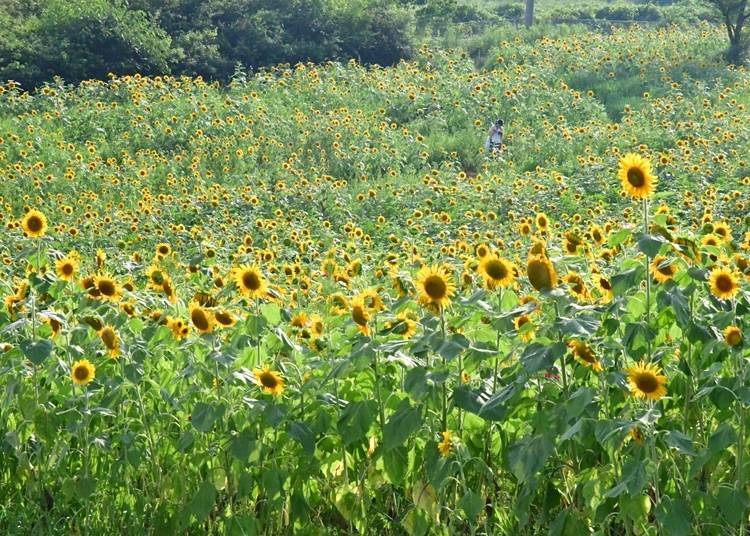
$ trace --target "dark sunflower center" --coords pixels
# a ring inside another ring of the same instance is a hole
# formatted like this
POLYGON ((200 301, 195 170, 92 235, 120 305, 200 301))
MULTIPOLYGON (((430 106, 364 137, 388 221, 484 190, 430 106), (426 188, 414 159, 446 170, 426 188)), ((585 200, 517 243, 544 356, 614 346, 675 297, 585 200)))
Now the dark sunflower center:
POLYGON ((352 309, 352 317, 355 323, 361 326, 365 326, 367 323, 367 319, 363 306, 355 305, 352 309))
POLYGON ((30 217, 27 221, 27 226, 30 231, 35 233, 40 231, 43 227, 42 219, 35 215, 30 217))
POLYGON ((251 290, 255 291, 259 289, 261 284, 260 279, 257 274, 251 271, 243 272, 242 279, 243 285, 247 288, 251 290))
POLYGON ((113 349, 115 346, 115 332, 111 329, 103 329, 101 336, 103 342, 108 349, 113 349))
POLYGON ((657 269, 662 274, 668 276, 672 276, 674 273, 674 269, 673 265, 669 264, 667 265, 660 264, 657 269))
POLYGON ((160 246, 159 249, 159 253, 163 255, 167 255, 169 252, 169 247, 167 246, 160 246))
POLYGON ((649 394, 654 392, 658 389, 659 383, 655 375, 647 372, 642 372, 635 377, 635 382, 639 390, 645 393, 649 394))
POLYGON ((607 290, 611 290, 611 285, 607 279, 601 278, 600 281, 600 285, 602 289, 607 290))
POLYGON ((731 277, 725 274, 722 274, 717 277, 716 282, 716 286, 720 291, 725 293, 730 292, 734 289, 734 283, 731 277))
POLYGON ((89 376, 89 372, 87 368, 84 366, 79 366, 74 369, 74 375, 77 380, 82 381, 86 380, 89 376))
POLYGON ((636 188, 644 187, 645 181, 645 176, 642 170, 638 168, 630 168, 627 172, 627 179, 630 185, 636 188))
POLYGON ((61 270, 64 275, 69 276, 73 273, 74 269, 73 270, 73 265, 69 263, 66 263, 62 265, 61 270))
POLYGON ((437 275, 432 275, 427 277, 424 283, 424 292, 433 300, 440 300, 446 296, 447 286, 443 278, 437 275))
POLYGON ((102 280, 98 282, 97 287, 100 293, 106 296, 111 296, 115 295, 116 291, 115 286, 113 282, 109 280, 102 280))
POLYGON ((207 330, 209 327, 209 322, 204 311, 201 309, 194 309, 191 313, 191 319, 194 325, 200 330, 207 330))
POLYGON ((278 386, 278 381, 274 374, 270 372, 263 372, 260 376, 260 380, 262 385, 267 388, 272 389, 278 386))
POLYGON ((492 260, 487 263, 486 268, 486 272, 492 279, 496 280, 500 280, 505 278, 508 274, 506 267, 501 261, 497 260, 492 260))
POLYGON ((232 322, 232 318, 228 313, 222 312, 218 312, 215 316, 216 320, 223 325, 230 325, 232 322))

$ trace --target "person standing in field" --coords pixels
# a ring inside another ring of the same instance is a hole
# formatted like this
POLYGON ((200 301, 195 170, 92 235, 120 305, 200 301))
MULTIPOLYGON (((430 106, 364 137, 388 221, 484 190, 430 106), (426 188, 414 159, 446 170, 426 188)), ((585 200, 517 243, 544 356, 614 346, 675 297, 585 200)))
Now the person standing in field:
POLYGON ((493 125, 490 130, 484 145, 485 149, 490 156, 497 156, 502 153, 504 129, 504 123, 502 119, 498 119, 493 125))

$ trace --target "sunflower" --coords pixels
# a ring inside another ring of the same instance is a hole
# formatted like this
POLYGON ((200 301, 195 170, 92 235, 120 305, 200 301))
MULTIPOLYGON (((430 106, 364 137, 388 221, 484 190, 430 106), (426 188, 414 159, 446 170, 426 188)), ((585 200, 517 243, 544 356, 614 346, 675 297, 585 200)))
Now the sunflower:
POLYGON ((225 310, 220 310, 215 312, 213 316, 217 323, 223 327, 230 327, 235 325, 236 321, 235 317, 229 311, 225 310))
POLYGON ((672 279, 677 272, 677 268, 674 262, 670 260, 666 257, 658 254, 652 261, 650 266, 652 275, 658 283, 664 283, 669 280, 672 279))
POLYGON ((23 230, 28 237, 37 238, 44 236, 48 227, 47 220, 44 214, 37 210, 33 209, 27 212, 24 216, 21 223, 23 230))
POLYGON ((158 243, 155 248, 155 252, 158 257, 163 257, 168 256, 171 252, 171 247, 169 244, 165 243, 158 243))
POLYGON ((210 333, 213 329, 215 321, 212 313, 206 309, 202 308, 197 302, 191 302, 189 306, 189 314, 191 322, 201 334, 210 333))
POLYGON ((667 390, 665 386, 667 379, 663 374, 662 376, 660 366, 642 361, 628 369, 628 381, 630 390, 633 395, 638 398, 657 401, 667 394, 667 390))
POLYGON ((568 344, 575 358, 577 358, 584 366, 592 368, 596 372, 602 372, 603 369, 592 348, 583 342, 578 340, 573 340, 568 344))
POLYGON ((121 296, 121 289, 116 280, 107 274, 102 274, 94 276, 93 283, 94 283, 93 287, 97 292, 97 296, 110 301, 117 301, 121 296))
POLYGON ((234 279, 240 292, 246 297, 252 299, 256 299, 264 297, 267 292, 267 283, 259 267, 255 265, 244 265, 235 269, 234 274, 234 279))
POLYGON ((724 331, 724 335, 726 343, 730 346, 733 347, 737 346, 741 344, 743 340, 743 336, 742 332, 740 328, 736 326, 728 326, 724 331))
POLYGON ((324 325, 323 318, 318 314, 314 314, 310 317, 309 322, 310 330, 313 338, 318 338, 323 336, 324 332, 324 325))
POLYGON ((72 253, 56 261, 56 272, 59 278, 72 283, 75 279, 79 268, 79 261, 76 255, 72 253))
POLYGON ((527 263, 527 276, 532 286, 538 291, 544 289, 549 290, 555 288, 557 284, 557 274, 553 264, 546 256, 538 255, 530 256, 527 263))
POLYGON ((535 328, 531 319, 528 315, 522 314, 514 319, 514 325, 516 329, 519 333, 523 342, 528 342, 534 338, 535 334, 535 328), (522 328, 527 325, 530 327, 522 328))
POLYGON ((513 283, 514 277, 513 267, 511 263, 505 259, 499 258, 495 253, 489 253, 482 258, 478 270, 482 276, 488 289, 494 289, 498 287, 504 288, 513 283))
POLYGON ((170 277, 165 274, 164 273, 161 285, 161 290, 169 301, 176 304, 177 298, 175 291, 174 286, 170 277))
POLYGON ((416 279, 416 286, 419 292, 419 303, 436 311, 442 310, 449 306, 451 302, 451 298, 455 291, 455 285, 452 280, 446 267, 440 265, 424 266, 417 274, 416 279))
POLYGON ((147 268, 146 274, 148 282, 147 285, 154 290, 158 291, 162 291, 162 286, 167 275, 161 268, 155 265, 152 265, 147 268))
POLYGON ((437 447, 442 457, 449 457, 453 449, 452 434, 450 431, 445 431, 441 433, 443 438, 437 447))
POLYGON ((634 426, 630 431, 630 438, 638 444, 642 446, 646 442, 642 432, 638 426, 634 426))
POLYGON ((571 272, 563 276, 562 280, 568 285, 570 294, 579 301, 587 301, 590 297, 589 292, 583 279, 578 273, 571 272))
POLYGON ((738 274, 726 268, 718 267, 711 271, 709 278, 710 290, 718 299, 727 300, 733 298, 739 290, 738 274))
POLYGON ((397 314, 394 320, 388 323, 386 327, 389 332, 402 336, 401 337, 405 340, 411 339, 417 331, 417 324, 415 315, 410 309, 397 314))
POLYGON ((98 332, 98 334, 104 345, 108 350, 110 357, 115 358, 120 354, 120 340, 116 332, 112 326, 107 325, 102 327, 98 332))
POLYGON ((343 294, 339 293, 334 293, 328 297, 327 301, 329 305, 330 312, 336 316, 341 316, 345 315, 349 313, 350 307, 349 300, 343 294))
POLYGON ((362 296, 357 296, 352 299, 350 304, 352 321, 354 321, 360 331, 365 335, 370 335, 370 330, 368 324, 370 320, 370 314, 362 296))
POLYGON ((265 393, 274 395, 275 396, 280 396, 284 390, 284 381, 279 373, 271 370, 267 365, 260 369, 259 368, 253 369, 253 375, 254 373, 256 383, 260 386, 265 393))
POLYGON ((90 361, 83 359, 74 363, 71 370, 71 378, 76 385, 84 386, 91 382, 95 377, 95 366, 90 361))
POLYGON ((628 195, 636 199, 645 199, 649 197, 653 194, 657 180, 656 176, 652 175, 652 169, 650 160, 634 153, 628 153, 619 161, 619 176, 624 192, 628 195))
POLYGON ((52 331, 52 339, 58 336, 62 328, 62 324, 55 315, 42 313, 40 316, 43 321, 49 325, 52 331))

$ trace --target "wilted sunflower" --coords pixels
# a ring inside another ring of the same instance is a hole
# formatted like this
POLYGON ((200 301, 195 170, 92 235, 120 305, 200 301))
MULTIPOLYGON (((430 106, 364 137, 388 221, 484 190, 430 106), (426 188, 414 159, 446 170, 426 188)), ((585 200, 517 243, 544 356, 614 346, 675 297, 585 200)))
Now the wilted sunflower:
POLYGON ((630 390, 633 395, 638 398, 656 401, 666 395, 667 391, 665 385, 667 381, 666 376, 662 375, 660 367, 658 365, 642 361, 628 369, 628 381, 630 390))
POLYGON ((737 346, 741 344, 743 340, 743 336, 742 332, 740 328, 736 326, 729 326, 724 330, 724 334, 725 340, 728 345, 732 347, 737 346))
POLYGON ((499 257, 493 253, 489 253, 482 258, 478 270, 481 274, 488 289, 494 289, 498 287, 504 288, 513 283, 514 279, 513 265, 508 261, 499 257))
POLYGON ((256 382, 262 389, 265 393, 277 396, 282 395, 284 390, 284 381, 279 373, 271 370, 267 365, 262 368, 253 370, 256 382))
POLYGON ((720 299, 725 300, 733 298, 739 290, 738 274, 726 268, 719 267, 712 270, 709 277, 710 289, 713 295, 720 299))
POLYGON ((210 333, 213 329, 215 320, 212 313, 208 310, 203 308, 196 302, 192 302, 189 306, 189 315, 192 323, 201 334, 210 333))
POLYGON ((76 385, 84 386, 91 382, 95 377, 95 367, 89 360, 84 359, 75 362, 72 367, 71 372, 71 378, 76 385))
POLYGON ((235 269, 234 274, 234 279, 240 292, 246 297, 252 299, 264 298, 267 292, 267 283, 259 267, 254 265, 244 265, 235 269))
POLYGON ((37 238, 44 236, 48 227, 47 220, 44 214, 37 210, 32 209, 25 214, 21 222, 22 228, 26 235, 30 237, 37 238))
POLYGON ((557 274, 553 264, 546 256, 538 255, 530 256, 527 262, 527 276, 532 286, 537 290, 551 290, 557 286, 557 274))
POLYGON ((455 285, 446 267, 441 265, 435 265, 431 266, 424 266, 417 274, 415 283, 419 293, 419 303, 438 312, 444 309, 450 305, 452 297, 455 291, 455 285))
POLYGON ((655 280, 659 283, 664 283, 669 280, 672 279, 677 272, 677 266, 673 261, 662 255, 657 255, 650 264, 651 272, 655 280))
POLYGON ((602 372, 602 367, 592 348, 583 342, 578 340, 573 340, 568 344, 575 358, 579 360, 584 366, 592 368, 596 372, 602 372))
POLYGON ((628 153, 619 161, 619 178, 626 194, 636 199, 645 199, 649 197, 653 194, 657 180, 653 174, 650 160, 634 153, 628 153))
POLYGON ((115 358, 120 354, 120 340, 115 330, 112 326, 106 325, 101 328, 98 332, 98 334, 104 345, 108 351, 110 357, 115 358))

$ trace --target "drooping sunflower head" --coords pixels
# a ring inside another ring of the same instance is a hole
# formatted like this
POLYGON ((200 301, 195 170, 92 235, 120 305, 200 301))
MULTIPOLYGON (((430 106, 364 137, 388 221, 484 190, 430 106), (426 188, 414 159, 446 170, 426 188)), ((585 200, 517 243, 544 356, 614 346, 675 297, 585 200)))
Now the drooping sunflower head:
POLYGON ((419 303, 437 312, 446 308, 450 305, 452 297, 455 291, 455 285, 446 267, 441 265, 424 266, 418 273, 416 277, 416 286, 419 293, 419 303))
POLYGON ((657 255, 653 260, 650 267, 651 269, 651 274, 658 283, 664 283, 674 277, 677 272, 677 266, 673 261, 662 255, 657 255))
POLYGON ((110 355, 113 358, 120 354, 120 340, 113 326, 105 325, 98 332, 99 336, 110 355))
POLYGON ((330 295, 327 300, 331 313, 337 316, 341 316, 345 315, 349 313, 350 306, 349 301, 343 294, 339 293, 335 293, 330 295))
POLYGON ((587 301, 590 297, 588 289, 584 280, 577 272, 570 272, 563 277, 563 281, 568 285, 569 291, 572 296, 580 301, 587 301))
POLYGON ((227 310, 219 310, 214 313, 214 317, 216 321, 220 326, 225 327, 230 327, 236 324, 236 320, 232 313, 227 310))
POLYGON ((602 367, 593 349, 582 341, 578 340, 574 340, 569 343, 569 346, 575 358, 585 366, 591 368, 596 372, 602 372, 602 367))
POLYGON ((741 344, 743 340, 743 336, 742 332, 740 328, 736 326, 728 326, 724 331, 724 335, 726 343, 730 346, 733 347, 737 346, 741 344))
POLYGON ((350 310, 352 319, 360 331, 365 335, 370 335, 370 330, 368 324, 371 318, 370 312, 369 311, 362 296, 358 295, 353 298, 350 303, 350 310))
POLYGON ((32 209, 27 212, 24 216, 21 223, 23 230, 28 237, 37 238, 44 236, 48 227, 47 220, 44 214, 38 210, 32 209))
POLYGON ((619 161, 619 176, 624 192, 631 197, 637 199, 647 199, 652 195, 655 189, 657 178, 653 175, 651 163, 649 159, 633 153, 628 153, 619 161))
POLYGON ((724 300, 728 300, 734 297, 739 290, 739 279, 736 273, 726 268, 718 267, 712 270, 709 277, 709 283, 712 294, 718 298, 724 300))
POLYGON ((642 361, 628 369, 628 382, 631 393, 637 398, 648 400, 657 401, 667 394, 667 390, 665 386, 667 380, 666 376, 661 374, 661 370, 658 365, 642 361))
POLYGON ((266 393, 276 396, 280 396, 283 392, 285 387, 283 377, 277 372, 271 370, 267 365, 262 368, 257 368, 253 370, 256 382, 262 389, 266 393))
POLYGON ((203 308, 196 302, 191 302, 189 309, 189 314, 191 322, 200 334, 210 333, 213 329, 215 322, 213 315, 209 310, 203 308))
POLYGON ((453 449, 453 445, 452 434, 450 431, 445 431, 441 433, 442 437, 442 441, 438 445, 438 449, 442 457, 449 457, 453 449))
POLYGON ((551 290, 557 286, 557 274, 553 264, 549 259, 540 255, 530 256, 527 262, 527 276, 532 286, 537 290, 551 290))
POLYGON ((503 288, 512 284, 514 280, 514 273, 512 264, 508 261, 499 257, 493 253, 484 256, 481 261, 479 267, 479 272, 482 276, 486 286, 490 289, 494 289, 499 287, 503 288))
POLYGON ((71 371, 71 380, 77 385, 84 386, 91 382, 95 377, 95 366, 89 361, 85 359, 74 362, 71 371))
POLYGON ((534 338, 535 334, 535 328, 530 316, 525 314, 521 314, 514 319, 514 325, 516 329, 521 337, 522 341, 528 342, 534 338))
POLYGON ((241 293, 248 298, 253 299, 258 299, 265 296, 267 292, 267 283, 259 267, 254 265, 244 265, 236 269, 234 273, 234 279, 237 286, 241 293))

